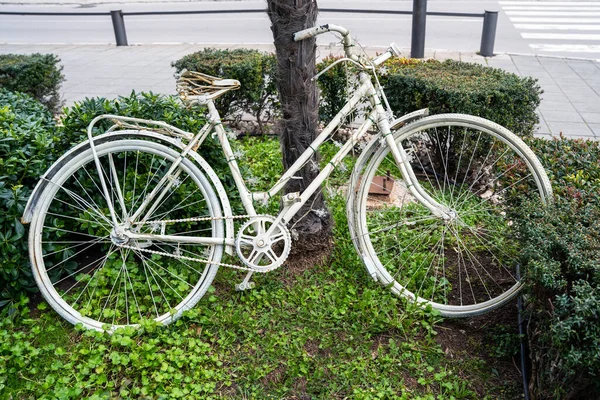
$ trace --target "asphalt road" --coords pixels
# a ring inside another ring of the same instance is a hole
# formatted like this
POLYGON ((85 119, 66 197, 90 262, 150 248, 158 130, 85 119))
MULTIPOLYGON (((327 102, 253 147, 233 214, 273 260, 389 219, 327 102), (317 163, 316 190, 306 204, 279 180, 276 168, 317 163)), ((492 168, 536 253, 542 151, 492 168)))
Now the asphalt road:
MULTIPOLYGON (((500 11, 495 48, 496 52, 531 53, 581 57, 596 59, 600 57, 600 1, 568 2, 561 1, 429 0, 428 11, 480 13, 487 9, 500 11)), ((262 44, 273 43, 267 15, 261 12, 248 14, 166 15, 125 16, 125 22, 129 44, 178 43, 231 44, 262 44)), ((30 16, 0 15, 0 43, 23 44, 106 44, 115 42, 110 16, 30 16)), ((321 12, 318 23, 334 23, 347 27, 362 45, 384 46, 393 41, 401 47, 410 48, 411 15, 394 15, 321 12)), ((5 4, 0 0, 0 11, 39 12, 105 12, 121 8, 124 12, 225 9, 265 9, 265 0, 147 3, 95 4, 35 5, 5 4)), ((482 18, 428 16, 425 48, 438 50, 477 51, 481 42, 482 18)), ((321 8, 352 8, 378 10, 412 10, 412 0, 341 1, 323 0, 318 2, 321 8)), ((325 44, 336 41, 332 35, 321 35, 318 43, 325 44)))
MULTIPOLYGON (((174 15, 125 16, 129 44, 176 43, 255 44, 272 43, 270 23, 265 13, 248 14, 174 15)), ((49 44, 92 43, 97 44, 114 43, 113 28, 109 16, 26 16, 0 15, 0 42, 7 43, 49 44)), ((411 27, 411 16, 344 13, 320 13, 318 23, 335 23, 347 27, 362 44, 372 46, 384 46, 393 41, 401 47, 410 47, 411 27)), ((475 51, 479 49, 482 27, 482 18, 444 17, 431 16, 427 22, 427 48, 475 51)), ((108 11, 121 8, 124 12, 140 11, 219 9, 265 9, 265 1, 221 2, 198 3, 106 4, 83 8, 73 5, 66 6, 2 5, 2 11, 82 12, 108 11)), ((412 10, 412 1, 391 1, 357 2, 322 1, 318 4, 322 8, 351 8, 397 10, 412 10)), ((498 9, 497 1, 430 1, 429 11, 448 11, 482 13, 485 8, 498 9)), ((527 51, 525 47, 519 48, 518 39, 508 21, 500 21, 496 49, 500 51, 527 51)), ((335 37, 323 35, 319 43, 335 42, 335 37)))

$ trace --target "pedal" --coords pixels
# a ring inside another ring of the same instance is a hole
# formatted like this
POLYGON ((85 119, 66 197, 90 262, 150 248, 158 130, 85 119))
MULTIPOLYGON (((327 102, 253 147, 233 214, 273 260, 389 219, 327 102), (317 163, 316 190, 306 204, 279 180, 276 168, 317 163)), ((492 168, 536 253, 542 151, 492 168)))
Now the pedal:
POLYGON ((239 284, 235 285, 235 290, 238 291, 242 291, 252 289, 255 287, 255 283, 250 281, 250 279, 254 272, 253 271, 249 271, 243 281, 239 284))
POLYGON ((255 283, 253 282, 241 282, 243 283, 237 284, 235 286, 235 290, 238 291, 243 291, 252 289, 255 287, 255 283))

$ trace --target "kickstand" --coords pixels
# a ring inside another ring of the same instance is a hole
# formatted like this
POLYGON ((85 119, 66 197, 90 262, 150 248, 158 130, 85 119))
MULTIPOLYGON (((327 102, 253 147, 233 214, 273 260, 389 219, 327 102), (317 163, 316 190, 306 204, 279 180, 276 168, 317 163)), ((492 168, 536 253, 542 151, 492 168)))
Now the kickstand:
POLYGON ((250 282, 250 279, 254 272, 250 271, 246 276, 242 282, 242 283, 235 285, 235 289, 238 291, 242 291, 254 288, 255 284, 254 282, 250 282))

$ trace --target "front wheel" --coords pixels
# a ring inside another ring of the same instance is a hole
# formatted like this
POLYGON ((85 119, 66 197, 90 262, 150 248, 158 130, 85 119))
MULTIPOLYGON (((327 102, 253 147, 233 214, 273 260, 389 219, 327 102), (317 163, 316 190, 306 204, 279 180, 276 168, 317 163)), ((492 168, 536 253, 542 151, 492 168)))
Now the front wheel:
POLYGON ((375 271, 377 277, 396 293, 439 310, 443 316, 460 317, 481 314, 500 306, 517 294, 521 284, 516 277, 519 249, 514 232, 514 220, 519 217, 520 204, 527 199, 544 204, 551 198, 551 188, 546 173, 537 158, 521 139, 501 126, 481 118, 457 114, 444 114, 424 118, 402 128, 394 134, 395 142, 406 150, 412 171, 413 182, 406 182, 387 146, 377 150, 364 170, 356 196, 355 241, 368 268, 375 271), (445 217, 436 216, 415 198, 412 183, 445 211, 445 217))
POLYGON ((217 271, 223 250, 223 245, 205 245, 163 240, 158 235, 177 237, 225 237, 220 204, 210 182, 200 168, 186 157, 172 173, 167 173, 175 161, 180 159, 180 153, 162 144, 147 140, 125 139, 108 141, 95 145, 102 173, 119 223, 114 227, 91 148, 84 149, 65 159, 61 168, 50 178, 35 207, 30 228, 30 252, 33 274, 42 294, 56 312, 73 324, 81 323, 88 329, 111 331, 118 327, 139 324, 146 319, 168 324, 195 305, 208 289, 217 271), (157 185, 163 188, 136 220, 131 219, 157 185), (125 231, 145 235, 151 239, 130 239, 119 233, 125 231))

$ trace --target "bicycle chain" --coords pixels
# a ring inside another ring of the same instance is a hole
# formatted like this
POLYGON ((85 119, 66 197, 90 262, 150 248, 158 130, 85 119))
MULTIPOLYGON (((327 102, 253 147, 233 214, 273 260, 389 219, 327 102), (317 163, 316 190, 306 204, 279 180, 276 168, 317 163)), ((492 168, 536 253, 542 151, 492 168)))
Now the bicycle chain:
MULTIPOLYGON (((137 251, 159 255, 184 260, 216 265, 229 268, 245 271, 260 272, 264 273, 269 271, 263 271, 243 266, 238 265, 212 261, 180 255, 171 254, 166 252, 146 249, 126 245, 122 245, 119 247, 137 251)), ((268 214, 261 214, 254 216, 246 215, 242 215, 218 217, 195 217, 180 219, 154 221, 136 222, 131 225, 156 224, 161 224, 185 222, 197 222, 201 221, 224 220, 232 219, 233 220, 246 219, 269 216, 268 214)))

